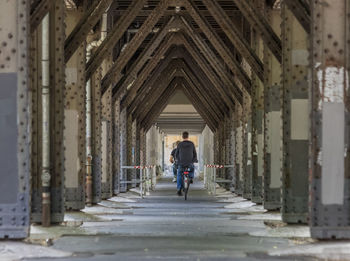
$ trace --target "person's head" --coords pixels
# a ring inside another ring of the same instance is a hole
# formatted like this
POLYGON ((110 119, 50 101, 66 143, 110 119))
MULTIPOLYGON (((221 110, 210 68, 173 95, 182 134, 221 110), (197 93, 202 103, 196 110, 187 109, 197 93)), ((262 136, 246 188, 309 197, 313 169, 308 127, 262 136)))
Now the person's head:
POLYGON ((177 147, 181 141, 176 141, 176 142, 175 145, 176 143, 175 147, 177 147))
POLYGON ((188 140, 189 137, 189 133, 186 131, 182 133, 182 137, 184 140, 188 140))

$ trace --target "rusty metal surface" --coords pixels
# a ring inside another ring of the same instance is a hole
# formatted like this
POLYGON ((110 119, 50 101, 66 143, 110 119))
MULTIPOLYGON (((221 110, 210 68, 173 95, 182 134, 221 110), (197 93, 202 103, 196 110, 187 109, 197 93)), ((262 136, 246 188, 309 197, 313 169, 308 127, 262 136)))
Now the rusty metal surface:
POLYGON ((282 46, 280 38, 276 35, 266 19, 265 18, 262 12, 255 7, 252 0, 243 1, 239 0, 233 0, 234 2, 246 18, 254 28, 261 33, 261 35, 265 42, 271 50, 278 61, 282 64, 282 46))
POLYGON ((50 0, 41 0, 40 2, 36 4, 31 6, 30 15, 30 30, 32 34, 37 28, 40 24, 45 15, 50 11, 50 8, 52 8, 54 1, 50 0))
POLYGON ((144 6, 145 0, 134 0, 132 4, 129 8, 127 13, 122 17, 120 19, 114 26, 111 32, 108 33, 106 38, 103 42, 93 54, 88 62, 86 66, 86 79, 89 79, 90 77, 103 61, 110 51, 115 45, 135 18, 138 13, 142 8, 144 6))
POLYGON ((101 16, 106 10, 113 0, 103 0, 99 1, 94 1, 90 7, 84 14, 84 15, 76 25, 74 29, 65 40, 65 62, 67 63, 74 53, 79 47, 83 42, 85 42, 89 32, 96 24, 99 20, 101 16))
POLYGON ((285 3, 295 16, 303 27, 305 31, 309 34, 311 33, 311 22, 310 7, 309 3, 306 3, 309 1, 297 0, 285 0, 285 3))

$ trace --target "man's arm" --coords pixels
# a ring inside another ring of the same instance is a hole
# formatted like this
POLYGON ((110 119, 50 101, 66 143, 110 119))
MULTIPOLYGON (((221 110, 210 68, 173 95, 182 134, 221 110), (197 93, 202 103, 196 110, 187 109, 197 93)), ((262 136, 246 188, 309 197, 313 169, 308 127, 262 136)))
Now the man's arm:
POLYGON ((194 163, 198 163, 197 155, 195 146, 193 143, 193 161, 194 163))

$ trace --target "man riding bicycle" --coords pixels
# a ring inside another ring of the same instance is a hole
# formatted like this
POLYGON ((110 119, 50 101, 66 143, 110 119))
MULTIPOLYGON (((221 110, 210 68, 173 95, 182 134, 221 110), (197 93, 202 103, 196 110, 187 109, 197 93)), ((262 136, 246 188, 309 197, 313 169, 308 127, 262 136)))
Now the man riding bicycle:
POLYGON ((178 144, 176 152, 176 157, 178 165, 177 178, 177 193, 180 197, 182 195, 183 181, 182 176, 185 168, 189 168, 190 169, 189 174, 191 181, 189 182, 193 183, 194 171, 194 163, 198 163, 197 156, 195 146, 193 142, 189 141, 189 133, 184 131, 182 135, 183 141, 178 144))

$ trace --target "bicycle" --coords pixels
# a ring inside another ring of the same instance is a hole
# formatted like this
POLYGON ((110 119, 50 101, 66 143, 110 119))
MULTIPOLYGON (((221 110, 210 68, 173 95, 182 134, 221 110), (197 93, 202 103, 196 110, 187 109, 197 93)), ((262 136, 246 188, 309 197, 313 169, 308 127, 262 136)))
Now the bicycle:
POLYGON ((182 177, 182 181, 184 194, 185 200, 187 200, 188 191, 190 186, 190 179, 189 175, 191 171, 191 168, 189 167, 185 167, 183 171, 182 177))

